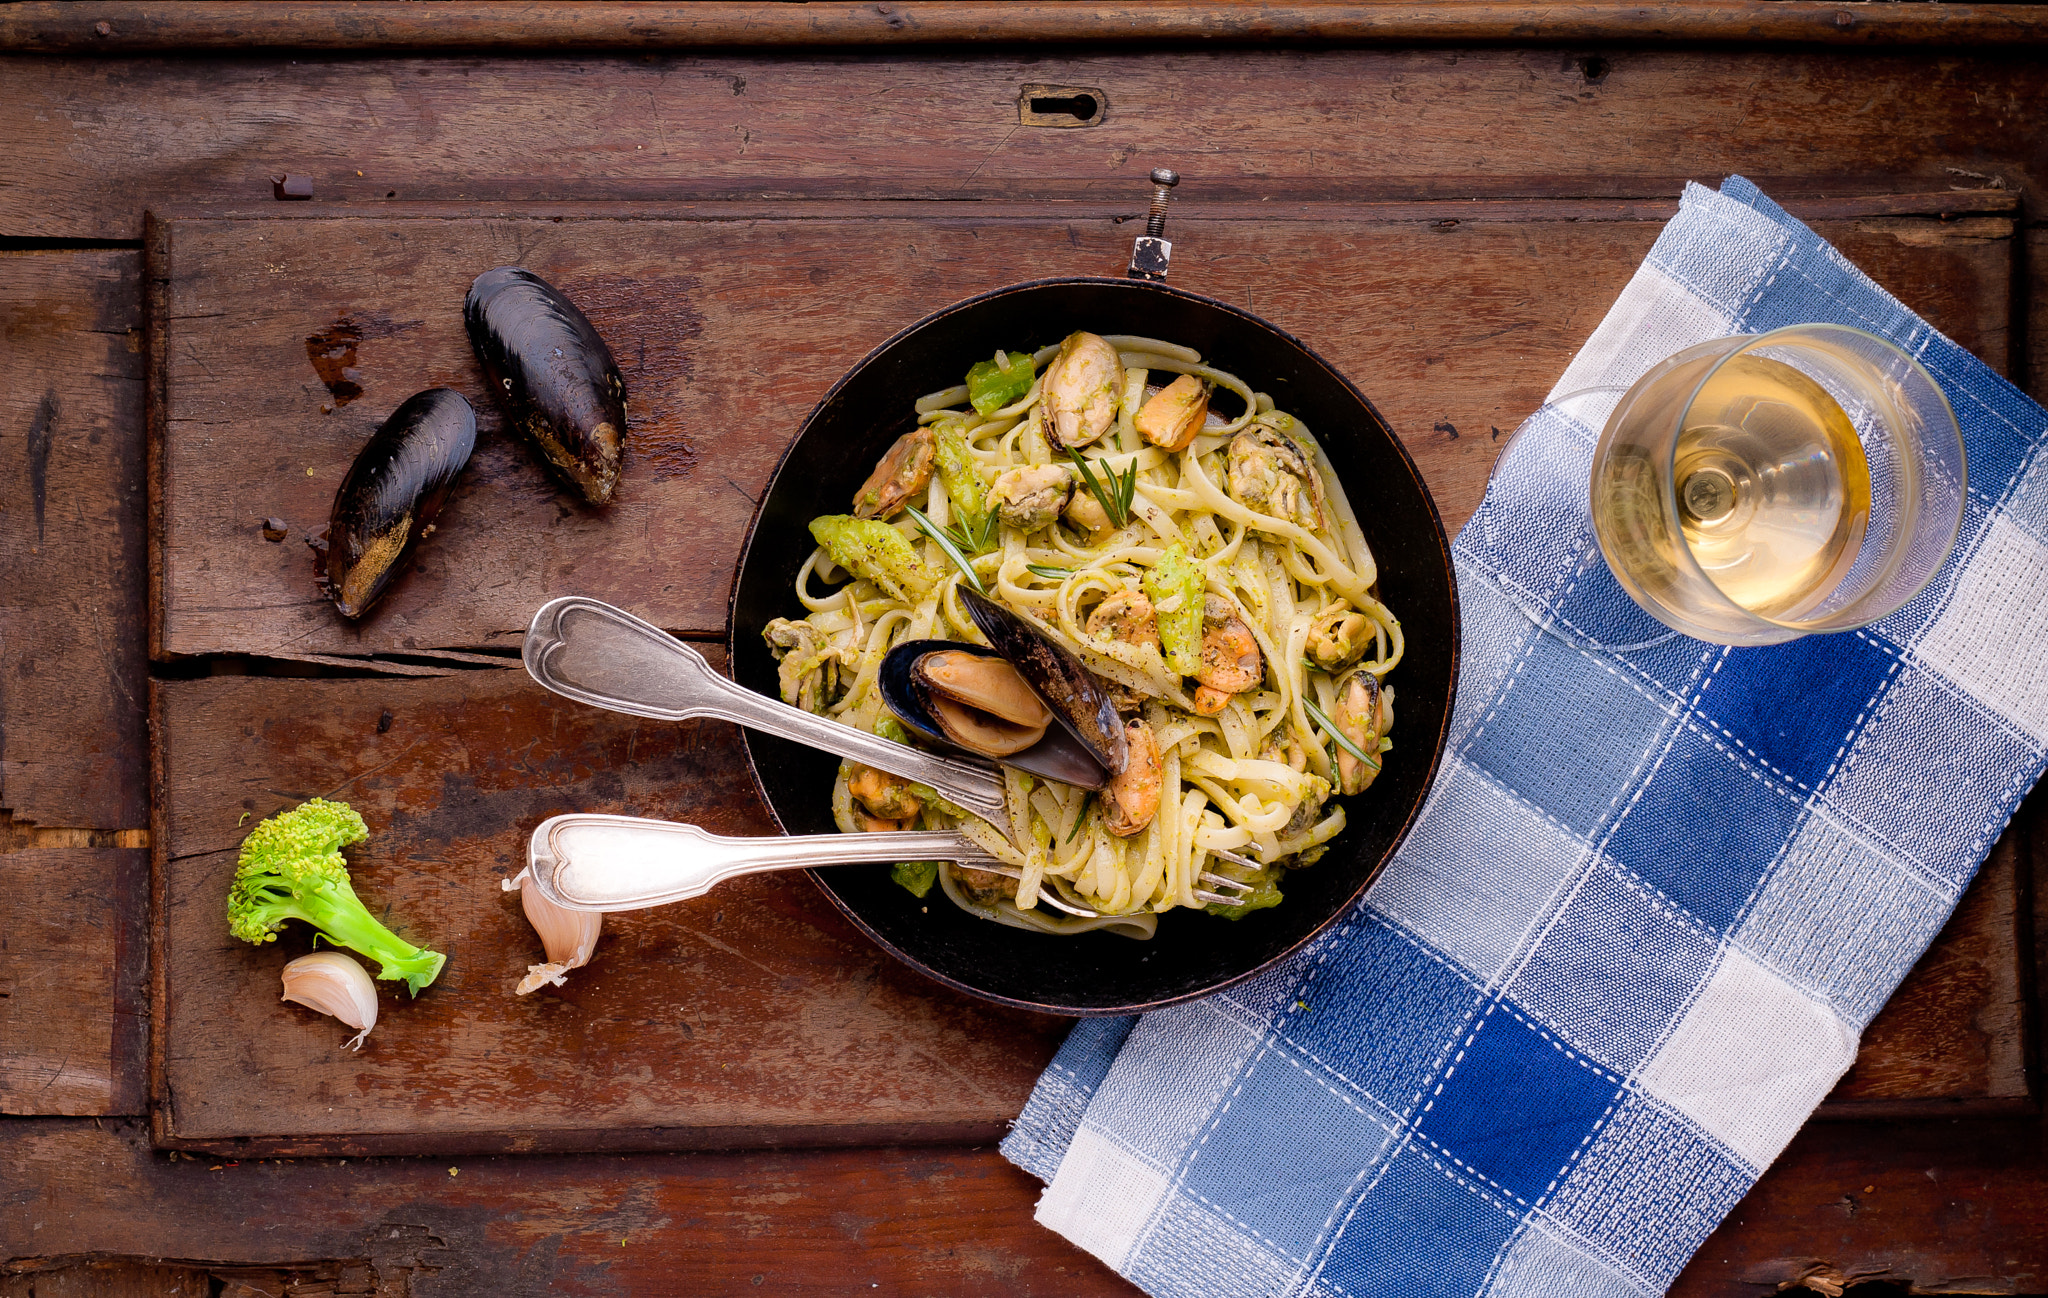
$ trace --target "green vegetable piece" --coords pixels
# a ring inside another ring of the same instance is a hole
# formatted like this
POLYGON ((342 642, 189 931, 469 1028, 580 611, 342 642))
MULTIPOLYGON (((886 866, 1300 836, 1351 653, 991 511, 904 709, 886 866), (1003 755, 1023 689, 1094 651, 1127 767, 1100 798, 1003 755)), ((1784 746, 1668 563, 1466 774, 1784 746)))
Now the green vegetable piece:
POLYGON ((909 744, 908 734, 896 717, 886 712, 876 718, 872 729, 876 735, 901 744, 909 744))
POLYGON ((1209 913, 1233 920, 1240 919, 1253 912, 1278 905, 1283 899, 1278 885, 1284 870, 1276 867, 1269 871, 1267 877, 1256 884, 1251 894, 1239 905, 1224 905, 1212 903, 1204 908, 1209 913))
POLYGON ((857 576, 871 579, 898 597, 915 598, 928 594, 938 579, 902 534, 886 523, 875 520, 861 520, 849 515, 828 515, 813 519, 809 526, 812 535, 838 566, 857 576))
POLYGON ((1035 364, 1031 353, 1012 352, 1007 355, 1009 369, 1004 369, 993 359, 975 363, 968 372, 967 384, 971 405, 984 418, 1019 399, 1028 391, 1035 376, 1035 364))
POLYGON ((940 427, 936 435, 936 462, 961 536, 972 544, 963 547, 972 556, 993 548, 995 530, 986 501, 989 488, 959 424, 950 422, 940 427))
POLYGON ((1141 585, 1155 608, 1165 661, 1170 671, 1183 676, 1193 675, 1200 666, 1205 581, 1202 568, 1191 560, 1182 544, 1175 542, 1143 576, 1141 585))
POLYGON ((298 919, 316 927, 316 938, 353 950, 381 964, 380 979, 403 979, 414 996, 437 977, 447 959, 444 954, 413 946, 392 933, 372 915, 354 893, 340 847, 367 839, 368 829, 360 815, 347 804, 315 798, 259 823, 242 844, 237 871, 228 894, 227 915, 230 935, 256 945, 276 940, 276 930, 287 920, 298 919))
POLYGON ((891 867, 891 879, 920 899, 926 897, 936 881, 940 862, 929 860, 897 863, 891 867))

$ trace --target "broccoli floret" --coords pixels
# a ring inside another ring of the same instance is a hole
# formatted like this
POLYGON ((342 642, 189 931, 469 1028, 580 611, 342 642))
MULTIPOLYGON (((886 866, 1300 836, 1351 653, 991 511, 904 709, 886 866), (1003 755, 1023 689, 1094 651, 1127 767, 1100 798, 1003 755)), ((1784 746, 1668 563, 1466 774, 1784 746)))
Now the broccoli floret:
POLYGON ((414 996, 438 977, 446 955, 407 944, 372 916, 353 891, 340 847, 367 839, 368 829, 360 815, 348 805, 316 798, 261 822, 242 844, 236 875, 228 895, 227 917, 231 936, 256 944, 274 941, 278 927, 294 918, 310 924, 333 945, 347 947, 381 963, 380 979, 403 979, 414 996))

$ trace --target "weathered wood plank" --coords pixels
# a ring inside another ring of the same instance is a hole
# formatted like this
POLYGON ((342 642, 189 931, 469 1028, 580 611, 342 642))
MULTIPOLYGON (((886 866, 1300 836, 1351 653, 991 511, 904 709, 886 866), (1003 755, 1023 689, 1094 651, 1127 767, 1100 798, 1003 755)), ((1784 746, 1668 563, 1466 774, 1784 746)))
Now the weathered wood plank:
POLYGON ((144 1109, 147 945, 143 906, 148 886, 148 855, 139 849, 41 849, 0 853, 0 1047, 0 1113, 56 1115, 137 1114, 144 1109))
MULTIPOLYGON (((139 1125, 43 1120, 0 1124, 0 1183, 22 1188, 0 1203, 0 1255, 40 1264, 81 1255, 233 1261, 252 1267, 298 1268, 321 1259, 355 1289, 411 1280, 413 1294, 525 1292, 895 1294, 1133 1295, 1137 1290, 1031 1219, 1041 1186, 988 1148, 367 1160, 189 1161, 153 1156, 139 1125)), ((1927 1293, 2039 1293, 2048 1277, 2048 1147, 2035 1120, 1952 1123, 1825 1123, 1803 1130, 1693 1260, 1671 1291, 1682 1298, 1724 1298, 1796 1288, 1800 1276, 1880 1276, 1927 1293)))
POLYGON ((147 814, 143 687, 143 458, 140 258, 132 250, 0 253, 0 663, 0 811, 43 826, 115 830, 140 828, 147 814))
MULTIPOLYGON (((1116 272, 1127 258, 1129 231, 1110 220, 940 217, 765 221, 345 219, 169 222, 164 421, 160 459, 162 573, 157 626, 161 653, 346 654, 515 644, 539 602, 569 592, 597 595, 682 632, 721 634, 728 586, 752 503, 802 416, 857 356, 925 313, 977 290, 1034 275, 1116 272), (557 495, 524 448, 504 440, 459 323, 459 300, 479 270, 515 259, 547 276, 581 302, 622 362, 633 404, 626 470, 614 505, 598 514, 557 495), (476 400, 485 430, 472 469, 412 572, 362 624, 346 624, 317 596, 300 534, 324 527, 334 488, 362 441, 405 395, 434 383, 455 386, 476 400), (343 321, 355 332, 347 380, 364 395, 340 406, 308 359, 308 342, 343 321), (262 540, 260 519, 288 519, 296 536, 282 546, 262 540)), ((1374 399, 1417 458, 1452 529, 1475 508, 1502 437, 1535 405, 1629 276, 1660 228, 1656 221, 1579 219, 1608 210, 1561 203, 1504 219, 1288 220, 1178 220, 1174 282, 1255 309, 1324 352, 1374 399)), ((2003 366, 2009 325, 2011 222, 2003 218, 1834 217, 1818 226, 1961 342, 2003 366)))
MULTIPOLYGON (((238 203, 271 199, 270 177, 287 171, 313 179, 316 197, 374 207, 395 200, 908 198, 1041 201, 1106 193, 1136 212, 1149 167, 1181 169, 1188 194, 1239 200, 1673 196, 1687 178, 1711 182, 1740 170, 1774 193, 1927 192, 1997 183, 2038 203, 2048 171, 2048 65, 2021 48, 1931 58, 1911 52, 1601 50, 1188 48, 1033 52, 817 52, 800 59, 737 53, 553 59, 284 57, 281 53, 214 61, 0 55, 0 131, 22 183, 0 190, 0 233, 137 239, 144 207, 175 201, 238 203), (1078 130, 1020 126, 1019 88, 1049 79, 1099 89, 1109 105, 1102 125, 1078 130)), ((1947 14, 1960 6, 1863 6, 1858 15, 1947 14)))
POLYGON ((182 51, 243 52, 252 47, 394 52, 434 49, 521 51, 660 49, 746 45, 765 47, 971 43, 1240 40, 1584 42, 1778 41, 1863 46, 1929 42, 1956 46, 2040 42, 2046 6, 2016 4, 1858 7, 1804 0, 1705 0, 1660 4, 1355 3, 1351 0, 1304 0, 1255 6, 1139 0, 1082 7, 1008 0, 906 0, 890 5, 729 1, 718 5, 601 3, 502 5, 440 2, 429 9, 388 0, 359 0, 340 14, 332 6, 234 0, 170 7, 140 3, 20 3, 0 20, 0 49, 87 54, 182 51))
POLYGON ((559 701, 518 671, 480 670, 442 678, 342 681, 228 677, 158 683, 162 810, 159 836, 155 1103, 159 1136, 171 1143, 247 1152, 500 1150, 992 1138, 1016 1114, 1068 1022, 975 1003, 911 973, 861 938, 802 875, 752 876, 690 903, 609 918, 593 964, 560 987, 515 999, 511 989, 541 950, 514 897, 498 885, 523 865, 527 835, 545 817, 568 809, 660 816, 739 835, 773 832, 748 783, 735 729, 721 724, 638 722, 559 701), (277 1000, 280 967, 311 947, 303 925, 258 949, 226 935, 222 903, 248 823, 316 794, 350 800, 372 825, 373 839, 350 850, 356 891, 402 933, 451 955, 442 978, 415 1001, 386 992, 379 1023, 360 1055, 347 1052, 337 1023, 277 1000))

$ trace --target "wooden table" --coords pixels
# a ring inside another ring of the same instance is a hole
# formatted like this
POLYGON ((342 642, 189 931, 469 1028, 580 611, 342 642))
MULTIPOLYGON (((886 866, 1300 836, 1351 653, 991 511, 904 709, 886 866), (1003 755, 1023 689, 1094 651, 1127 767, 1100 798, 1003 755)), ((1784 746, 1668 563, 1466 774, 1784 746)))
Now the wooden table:
MULTIPOLYGON (((558 993, 505 995, 535 947, 498 880, 539 818, 568 807, 684 816, 729 833, 769 832, 728 726, 644 726, 556 705, 510 659, 531 608, 569 590, 614 599, 715 650, 740 529, 793 426, 839 372, 894 329, 968 292, 1030 275, 1118 271, 1154 165, 1179 168, 1174 282, 1243 303, 1307 338, 1370 392, 1415 454, 1453 528, 1473 510, 1502 435, 1533 407, 1645 252, 1684 180, 1747 173, 1966 346, 2041 397, 2048 386, 2043 180, 2048 180, 2048 9, 2026 5, 1338 6, 992 5, 10 5, 0 30, 0 764, 0 1293, 158 1293, 219 1279, 225 1293, 1134 1292, 1029 1217, 1038 1186, 992 1150, 1066 1024, 970 1003, 888 962, 800 879, 755 880, 691 905, 614 921, 596 963, 558 993), (217 899, 244 821, 318 792, 349 798, 379 832, 357 859, 358 883, 456 951, 446 978, 414 1006, 389 1004, 369 1051, 340 1060, 332 1028, 269 1000, 280 952, 222 938, 217 899), (499 434, 455 317, 469 275, 506 260, 535 266, 575 294, 621 354, 637 421, 620 500, 602 516, 574 508, 499 434), (381 614, 349 628, 313 595, 303 546, 262 539, 264 516, 315 531, 352 451, 400 397, 437 382, 478 397, 484 433, 463 495, 381 614), (1031 114, 1032 85, 1093 95, 1100 123, 1031 114), (271 175, 310 176, 312 202, 275 202, 271 175)), ((1929 1293, 2048 1290, 2048 1177, 2038 1099, 2035 811, 2028 808, 1864 1043, 1856 1068, 1684 1273, 1677 1292, 1745 1294, 1879 1277, 1929 1293)))

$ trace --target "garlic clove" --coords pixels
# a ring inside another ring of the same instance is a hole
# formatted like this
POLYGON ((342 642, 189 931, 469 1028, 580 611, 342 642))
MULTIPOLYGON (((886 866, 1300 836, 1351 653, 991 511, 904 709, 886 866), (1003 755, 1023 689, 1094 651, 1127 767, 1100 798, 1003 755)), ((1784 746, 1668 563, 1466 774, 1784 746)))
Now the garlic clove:
POLYGON ((524 914, 542 940, 548 962, 529 966, 528 974, 515 988, 515 995, 525 995, 543 985, 563 986, 567 971, 587 965, 601 931, 603 915, 593 912, 572 911, 550 903, 537 889, 522 886, 530 877, 530 870, 522 870, 517 876, 502 883, 502 889, 519 891, 524 914))
POLYGON ((374 984, 369 974, 353 958, 336 951, 321 951, 292 960, 282 970, 283 1000, 296 1002, 360 1030, 349 1044, 358 1051, 378 1019, 378 1004, 374 984))
POLYGON ((527 974, 515 988, 515 994, 524 996, 544 985, 560 986, 566 984, 566 966, 558 961, 540 964, 530 965, 527 974))

